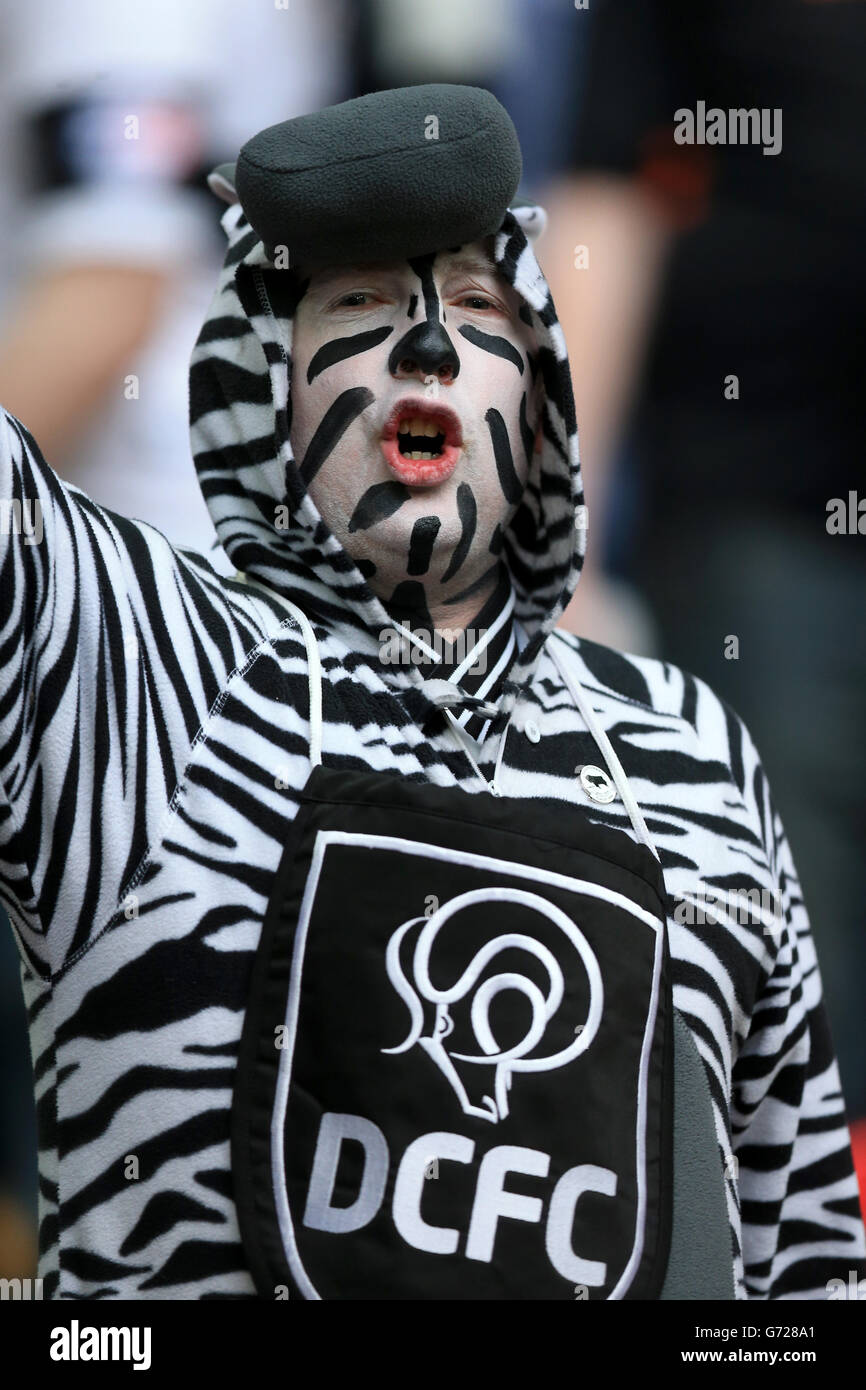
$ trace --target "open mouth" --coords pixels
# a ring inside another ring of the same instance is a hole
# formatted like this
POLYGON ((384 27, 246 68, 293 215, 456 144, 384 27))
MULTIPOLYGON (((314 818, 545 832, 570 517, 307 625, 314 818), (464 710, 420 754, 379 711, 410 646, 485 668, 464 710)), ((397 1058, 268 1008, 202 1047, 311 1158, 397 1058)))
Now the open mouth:
POLYGON ((393 475, 409 486, 431 486, 443 481, 453 472, 462 449, 462 433, 459 418, 451 408, 423 397, 405 399, 393 408, 383 431, 382 448, 386 462, 393 475))
POLYGON ((441 457, 445 441, 445 432, 437 428, 434 422, 420 417, 405 420, 399 425, 397 437, 400 454, 405 458, 416 459, 429 459, 441 457))

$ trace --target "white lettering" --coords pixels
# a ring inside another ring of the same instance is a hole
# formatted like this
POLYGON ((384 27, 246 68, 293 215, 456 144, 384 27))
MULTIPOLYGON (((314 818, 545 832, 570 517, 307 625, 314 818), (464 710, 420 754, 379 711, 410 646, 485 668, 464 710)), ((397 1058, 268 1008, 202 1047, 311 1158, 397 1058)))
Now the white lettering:
POLYGON ((546 1178, 551 1160, 547 1154, 521 1146, 503 1145, 487 1151, 481 1163, 467 1242, 466 1254, 468 1258, 489 1262, 492 1258, 496 1229, 500 1216, 533 1223, 541 1222, 543 1205, 540 1198, 507 1192, 503 1186, 505 1175, 508 1171, 546 1178))
POLYGON ((310 1228, 336 1234, 357 1230, 368 1224, 378 1212, 384 1193, 388 1170, 388 1149, 384 1134, 375 1124, 359 1116, 328 1112, 323 1115, 319 1131, 303 1221, 310 1228), (331 1204, 338 1170, 342 1144, 345 1139, 358 1141, 364 1149, 365 1159, 361 1184, 354 1202, 347 1207, 336 1207, 331 1204))
POLYGON ((575 1253, 572 1246, 572 1233, 577 1202, 588 1191, 611 1197, 616 1194, 617 1176, 612 1170, 592 1164, 577 1165, 562 1175, 555 1188, 551 1199, 546 1232, 546 1250, 553 1267, 568 1281, 597 1287, 604 1284, 607 1273, 607 1263, 583 1258, 575 1253))
MULTIPOLYGON (((381 1209, 389 1168, 389 1151, 384 1134, 374 1123, 358 1115, 327 1113, 322 1116, 312 1167, 303 1224, 312 1229, 340 1235, 359 1230, 373 1221, 381 1209), (355 1200, 347 1207, 333 1205, 344 1139, 362 1144, 363 1167, 355 1200)), ((410 1248, 436 1255, 453 1255, 459 1251, 463 1224, 453 1227, 432 1225, 421 1213, 431 1176, 448 1185, 448 1173, 441 1174, 439 1163, 472 1164, 476 1150, 475 1140, 450 1131, 433 1131, 409 1143, 398 1166, 394 1185, 392 1212, 395 1229, 410 1248)), ((551 1157, 542 1151, 514 1145, 500 1145, 489 1149, 480 1162, 465 1248, 465 1258, 491 1263, 500 1219, 504 1218, 540 1226, 546 1217, 542 1197, 506 1190, 507 1174, 548 1179, 551 1157)), ((594 1164, 581 1164, 567 1170, 554 1185, 547 1212, 544 1239, 545 1251, 553 1269, 573 1287, 600 1288, 608 1279, 608 1263, 578 1254, 573 1244, 578 1203, 588 1192, 612 1199, 617 1194, 618 1178, 614 1170, 594 1164)), ((68 1359, 61 1336, 55 1359, 68 1359)), ((70 1359, 78 1359, 74 1348, 70 1359)))
POLYGON ((451 1254, 456 1253, 460 1234, 457 1229, 433 1226, 425 1222, 421 1214, 421 1199, 427 1185, 427 1172, 431 1159, 446 1159, 465 1164, 471 1162, 475 1148, 474 1142, 463 1136, 447 1132, 434 1132, 422 1136, 407 1147, 400 1165, 395 1183, 393 1202, 393 1216, 397 1230, 410 1246, 430 1253, 451 1254))
POLYGON ((152 1330, 148 1327, 81 1327, 77 1319, 73 1319, 69 1327, 56 1327, 52 1329, 49 1356, 56 1361, 132 1361, 134 1370, 148 1370, 151 1365, 151 1348, 152 1330))

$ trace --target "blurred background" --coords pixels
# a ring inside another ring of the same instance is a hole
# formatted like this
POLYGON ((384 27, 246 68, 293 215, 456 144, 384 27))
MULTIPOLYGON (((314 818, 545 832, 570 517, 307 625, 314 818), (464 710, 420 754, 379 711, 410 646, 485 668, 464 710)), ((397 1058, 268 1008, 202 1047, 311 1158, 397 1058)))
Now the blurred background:
MULTIPOLYGON (((856 523, 865 429, 866 170, 860 149, 866 103, 862 71, 866 21, 864 0, 521 0, 160 0, 0 1, 0 400, 26 423, 57 472, 106 506, 155 524, 176 544, 208 552, 217 542, 190 457, 187 424, 188 360, 223 260, 222 206, 206 188, 206 174, 262 127, 367 91, 416 82, 449 81, 488 86, 512 114, 525 156, 521 194, 545 205, 551 221, 536 250, 558 308, 572 362, 590 525, 588 564, 563 625, 595 641, 672 661, 701 676, 745 718, 762 757, 793 849, 815 935, 861 1180, 866 1194, 866 908, 859 880, 866 842, 866 543, 856 523), (775 138, 754 143, 678 143, 676 111, 759 109, 775 138), (850 519, 842 534, 827 530, 830 501, 843 498, 850 519)), ((36 1273, 36 1174, 33 1087, 14 939, 0 906, 0 1278, 36 1273)))

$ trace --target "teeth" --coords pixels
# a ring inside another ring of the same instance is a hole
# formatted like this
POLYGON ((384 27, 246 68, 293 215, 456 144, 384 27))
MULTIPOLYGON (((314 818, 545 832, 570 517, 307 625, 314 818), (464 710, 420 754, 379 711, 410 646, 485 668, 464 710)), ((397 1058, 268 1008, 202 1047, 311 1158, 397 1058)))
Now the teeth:
POLYGON ((399 433, 408 433, 418 436, 426 436, 433 437, 441 432, 438 425, 431 420, 417 417, 403 417, 399 422, 398 429, 399 433))
MULTIPOLYGON (((437 437, 444 441, 445 433, 433 419, 425 416, 402 416, 398 422, 398 435, 403 436, 404 443, 416 442, 421 438, 433 439, 437 437)), ((443 452, 441 448, 437 450, 411 450, 402 454, 404 458, 415 461, 428 461, 441 458, 443 452)))

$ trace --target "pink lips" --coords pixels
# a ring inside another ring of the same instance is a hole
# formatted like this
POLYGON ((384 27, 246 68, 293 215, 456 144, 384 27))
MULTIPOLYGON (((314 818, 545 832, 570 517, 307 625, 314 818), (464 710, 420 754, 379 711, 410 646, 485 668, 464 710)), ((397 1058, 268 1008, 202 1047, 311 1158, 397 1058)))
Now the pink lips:
POLYGON ((411 487, 431 487, 444 481, 454 472, 462 447, 462 430, 459 418, 451 408, 423 395, 403 398, 392 410, 383 429, 381 445, 386 464, 395 478, 411 487), (436 424, 445 437, 441 455, 435 459, 421 460, 407 458, 400 453, 398 437, 399 420, 419 416, 436 424))

